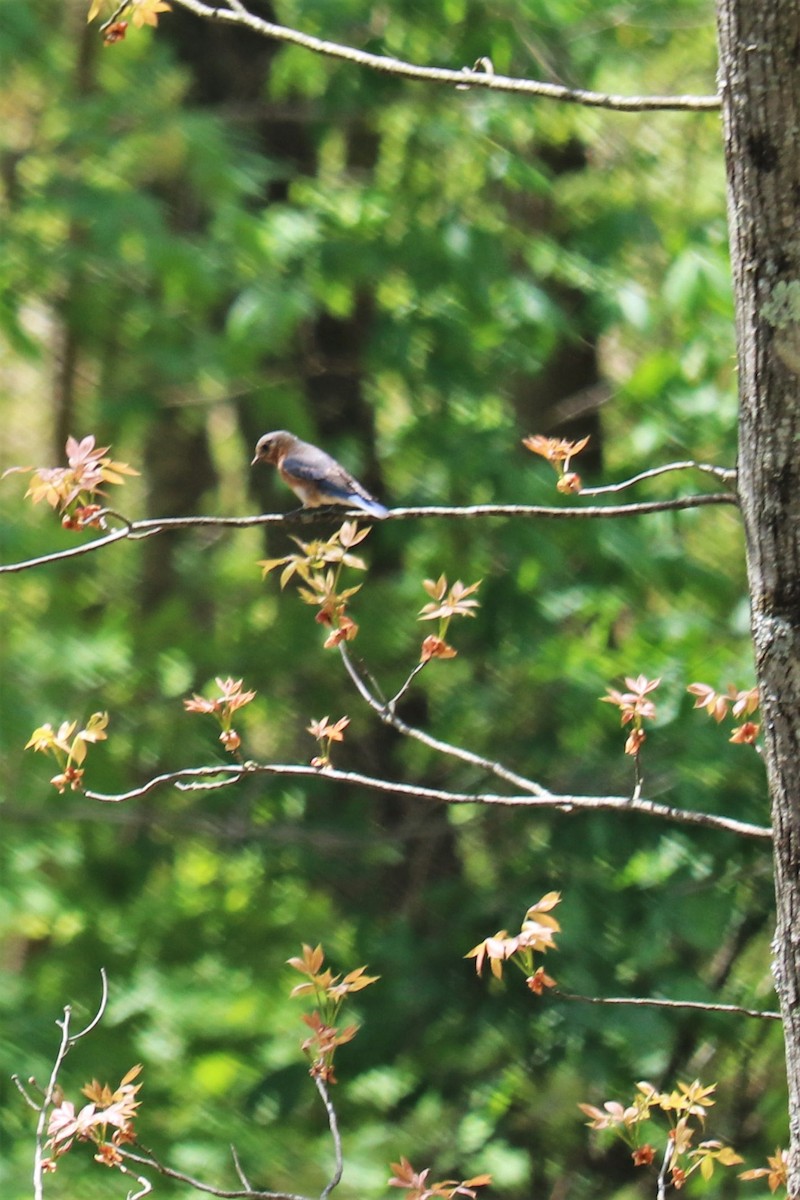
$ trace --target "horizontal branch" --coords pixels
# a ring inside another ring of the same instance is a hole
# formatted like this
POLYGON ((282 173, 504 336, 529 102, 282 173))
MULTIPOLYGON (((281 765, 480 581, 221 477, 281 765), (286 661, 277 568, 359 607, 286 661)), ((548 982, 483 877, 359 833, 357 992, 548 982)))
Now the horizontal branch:
MULTIPOLYGON (((502 517, 519 517, 562 520, 634 517, 665 511, 678 511, 710 505, 737 505, 737 498, 732 493, 712 493, 622 505, 593 506, 584 508, 535 505, 478 505, 457 507, 425 506, 392 509, 385 520, 408 520, 421 518, 466 519, 502 517)), ((80 545, 13 563, 0 565, 0 573, 15 573, 84 555, 125 539, 138 540, 166 532, 197 528, 248 528, 274 525, 291 527, 334 515, 338 522, 348 511, 340 508, 333 514, 327 509, 303 509, 286 513, 260 514, 240 517, 194 516, 131 520, 107 512, 100 515, 113 516, 125 521, 125 527, 80 545)), ((364 521, 365 514, 359 510, 348 514, 364 521)))
POLYGON ((226 8, 205 3, 200 0, 173 0, 174 4, 204 19, 245 27, 268 39, 299 46, 314 53, 364 67, 387 75, 453 87, 459 90, 474 88, 553 100, 590 107, 629 112, 662 110, 715 111, 721 106, 717 95, 677 95, 623 96, 567 87, 563 85, 495 74, 488 59, 479 59, 474 67, 457 69, 423 66, 388 56, 376 54, 324 39, 269 21, 248 11, 238 2, 226 8))
POLYGON ((390 511, 389 518, 402 519, 425 517, 449 518, 514 517, 520 516, 559 520, 568 519, 602 519, 641 516, 664 511, 679 511, 713 505, 738 505, 738 499, 732 492, 718 493, 702 493, 659 500, 616 505, 600 505, 580 507, 511 504, 507 505, 478 505, 454 507, 438 506, 420 506, 412 508, 397 508, 390 511))
POLYGON ((244 764, 185 768, 155 776, 140 786, 123 793, 108 794, 86 790, 86 798, 105 803, 120 803, 142 797, 162 786, 172 785, 184 790, 209 790, 231 785, 258 774, 292 778, 316 778, 384 793, 446 804, 555 810, 567 814, 582 811, 614 811, 642 814, 676 823, 704 827, 752 839, 769 841, 772 835, 769 828, 714 814, 677 808, 641 798, 634 800, 626 796, 587 796, 561 795, 547 792, 537 795, 505 795, 486 792, 466 793, 403 783, 330 767, 320 768, 297 764, 261 764, 249 762, 244 764))
POLYGON ((565 1000, 594 1004, 695 1010, 738 1015, 767 1020, 782 1020, 781 1013, 774 1011, 753 1009, 737 1005, 695 1001, 681 1001, 646 997, 642 998, 598 997, 567 993, 559 990, 553 990, 547 994, 565 1000))

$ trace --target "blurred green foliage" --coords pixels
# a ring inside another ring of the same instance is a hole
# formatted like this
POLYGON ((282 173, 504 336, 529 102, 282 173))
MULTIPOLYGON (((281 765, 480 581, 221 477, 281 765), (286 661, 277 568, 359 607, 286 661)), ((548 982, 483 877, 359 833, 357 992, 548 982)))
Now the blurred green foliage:
MULTIPOLYGON (((291 549, 284 533, 196 531, 112 548, 2 579, 2 844, 0 848, 0 1187, 9 1200, 28 1196, 34 1122, 7 1077, 49 1074, 63 1004, 91 1013, 104 965, 112 983, 107 1019, 69 1058, 61 1082, 70 1096, 92 1075, 113 1083, 137 1060, 145 1063, 141 1139, 173 1166, 232 1186, 231 1141, 255 1185, 312 1193, 327 1180, 332 1154, 324 1116, 298 1047, 304 1032, 285 959, 318 940, 341 970, 367 963, 382 981, 356 999, 363 1030, 340 1054, 336 1100, 346 1145, 342 1199, 384 1195, 389 1162, 403 1154, 438 1177, 491 1171, 497 1196, 650 1194, 622 1152, 590 1139, 576 1104, 630 1096, 636 1079, 720 1081, 710 1132, 760 1156, 785 1137, 780 1034, 773 1026, 726 1017, 580 1006, 479 980, 462 956, 482 937, 515 924, 547 889, 561 889, 563 935, 546 968, 568 992, 710 998, 770 1007, 771 871, 765 846, 635 816, 456 809, 263 776, 215 793, 159 791, 132 803, 101 805, 50 789, 48 763, 21 750, 35 726, 110 711, 109 741, 91 749, 86 780, 97 791, 123 791, 164 770, 222 760, 211 721, 184 713, 182 699, 218 675, 242 677, 259 697, 241 716, 246 757, 306 763, 316 750, 305 726, 326 713, 352 720, 335 765, 455 790, 497 786, 466 765, 400 739, 363 708, 310 611, 255 563, 291 549)), ((735 456, 735 376, 720 135, 714 114, 621 114, 403 83, 174 15, 105 49, 79 2, 1 0, 0 298, 2 466, 61 463, 65 436, 90 433, 143 473, 112 498, 125 515, 238 514, 292 507, 288 492, 248 465, 256 435, 281 426, 324 443, 388 503, 554 502, 553 473, 519 445, 528 432, 592 432, 587 481, 594 485, 684 456, 731 465, 735 456)), ((741 533, 732 508, 606 522, 412 521, 376 527, 363 550, 372 567, 352 609, 362 629, 353 651, 391 695, 418 659, 423 578, 483 579, 477 620, 452 625, 459 658, 427 667, 400 708, 407 720, 568 793, 623 794, 632 781, 615 712, 597 699, 625 674, 660 675, 659 716, 644 749, 646 795, 764 824, 768 806, 758 757, 692 709, 686 683, 752 685, 741 533)), ((309 32, 424 63, 460 66, 488 53, 497 70, 632 94, 714 90, 713 11, 699 0, 534 0, 318 3, 283 0, 274 15, 309 32)), ((48 511, 23 503, 24 476, 8 475, 0 488, 3 563, 75 544, 48 511)), ((72 1153, 48 1183, 48 1196, 117 1196, 120 1181, 72 1153)), ((668 477, 635 494, 662 497, 679 485, 668 477)))

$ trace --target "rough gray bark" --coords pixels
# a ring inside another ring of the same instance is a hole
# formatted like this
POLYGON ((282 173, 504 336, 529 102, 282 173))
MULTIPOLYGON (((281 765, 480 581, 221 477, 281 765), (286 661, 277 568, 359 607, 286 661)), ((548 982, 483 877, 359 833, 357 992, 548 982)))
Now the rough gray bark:
POLYGON ((767 768, 773 815, 777 924, 774 948, 774 972, 784 1020, 792 1155, 789 1195, 800 1196, 800 224, 800 0, 717 0, 721 85, 728 179, 729 220, 736 306, 740 402, 739 491, 746 534, 755 659, 762 704, 767 768))

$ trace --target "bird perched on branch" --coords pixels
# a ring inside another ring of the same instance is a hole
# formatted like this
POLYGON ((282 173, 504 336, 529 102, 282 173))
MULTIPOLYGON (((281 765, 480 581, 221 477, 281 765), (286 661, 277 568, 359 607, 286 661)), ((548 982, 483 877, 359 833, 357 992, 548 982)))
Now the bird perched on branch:
POLYGON ((388 515, 388 510, 370 495, 364 487, 343 467, 327 453, 286 431, 281 430, 265 434, 259 439, 251 465, 263 462, 275 465, 282 479, 300 499, 304 507, 311 508, 334 504, 358 509, 380 520, 388 515))

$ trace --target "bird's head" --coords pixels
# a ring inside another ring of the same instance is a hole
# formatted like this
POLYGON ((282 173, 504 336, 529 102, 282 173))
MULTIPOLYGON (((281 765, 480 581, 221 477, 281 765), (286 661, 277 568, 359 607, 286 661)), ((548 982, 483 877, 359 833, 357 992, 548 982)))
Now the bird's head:
POLYGON ((292 434, 286 431, 281 430, 268 433, 262 436, 256 445, 254 457, 250 465, 253 466, 260 462, 276 464, 283 453, 289 449, 292 443, 296 440, 292 434))

